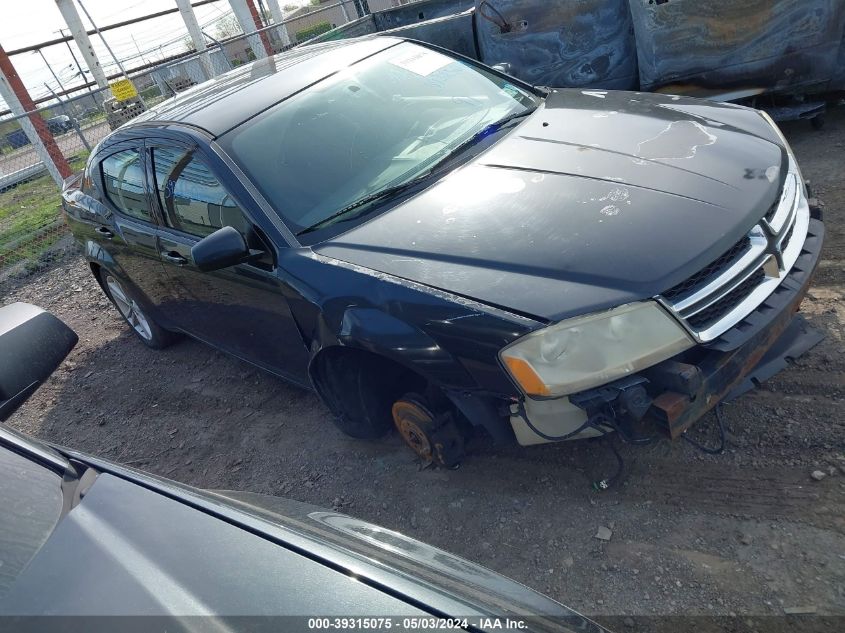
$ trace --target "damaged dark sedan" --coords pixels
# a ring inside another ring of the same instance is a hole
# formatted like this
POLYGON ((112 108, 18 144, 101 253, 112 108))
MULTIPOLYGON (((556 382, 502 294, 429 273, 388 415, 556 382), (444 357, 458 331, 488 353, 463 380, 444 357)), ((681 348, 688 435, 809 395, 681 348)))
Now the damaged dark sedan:
POLYGON ((787 337, 820 255, 824 226, 808 205, 805 184, 788 144, 772 121, 757 110, 667 95, 532 87, 482 64, 417 42, 373 37, 302 48, 244 66, 164 103, 113 133, 94 150, 83 174, 67 182, 63 195, 67 220, 104 290, 144 344, 162 348, 183 332, 294 382, 315 389, 346 433, 357 438, 378 438, 395 425, 407 443, 424 458, 450 466, 460 460, 466 438, 481 429, 498 441, 527 445, 617 432, 624 439, 661 431, 676 438, 748 377, 768 351, 787 337))

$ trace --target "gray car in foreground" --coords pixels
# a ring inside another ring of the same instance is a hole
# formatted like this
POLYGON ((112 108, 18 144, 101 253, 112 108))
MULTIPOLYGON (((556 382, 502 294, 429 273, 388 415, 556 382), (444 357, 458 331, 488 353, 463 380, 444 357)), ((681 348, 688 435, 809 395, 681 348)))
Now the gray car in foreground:
MULTIPOLYGON (((180 631, 382 629, 419 630, 497 630, 509 622, 521 630, 580 631, 600 633, 603 629, 560 604, 494 572, 393 531, 337 513, 285 499, 249 493, 203 491, 74 451, 37 442, 0 425, 0 630, 109 630, 180 631)), ((4 420, 37 388, 75 344, 77 336, 59 320, 34 306, 17 303, 0 309, 0 420, 4 420)))

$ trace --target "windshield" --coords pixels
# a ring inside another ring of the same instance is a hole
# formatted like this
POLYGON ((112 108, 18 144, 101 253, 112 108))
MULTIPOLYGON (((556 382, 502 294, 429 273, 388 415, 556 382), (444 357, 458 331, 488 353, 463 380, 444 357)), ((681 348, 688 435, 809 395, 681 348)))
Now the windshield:
POLYGON ((503 79, 465 62, 418 45, 405 42, 374 55, 322 81, 224 135, 221 142, 295 234, 331 218, 331 222, 344 219, 337 212, 383 190, 415 179, 492 123, 535 107, 536 97, 503 79))

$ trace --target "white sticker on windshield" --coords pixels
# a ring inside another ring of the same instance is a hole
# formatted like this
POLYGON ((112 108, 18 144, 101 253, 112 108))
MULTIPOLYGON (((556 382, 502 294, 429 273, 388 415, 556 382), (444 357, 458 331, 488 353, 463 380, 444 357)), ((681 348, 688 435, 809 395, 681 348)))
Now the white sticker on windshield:
POLYGON ((427 77, 436 71, 456 61, 451 58, 431 50, 414 50, 390 60, 392 64, 399 67, 424 77, 427 77))

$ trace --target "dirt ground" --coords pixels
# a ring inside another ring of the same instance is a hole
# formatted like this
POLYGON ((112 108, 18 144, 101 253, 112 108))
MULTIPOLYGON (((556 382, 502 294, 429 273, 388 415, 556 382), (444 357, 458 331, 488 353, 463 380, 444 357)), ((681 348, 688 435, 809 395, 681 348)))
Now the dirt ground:
MULTIPOLYGON (((724 409, 730 443, 726 455, 708 456, 681 442, 622 448, 627 470, 621 487, 596 494, 589 483, 613 472, 614 458, 601 444, 578 442, 531 448, 477 446, 458 471, 422 470, 395 434, 375 444, 352 440, 337 431, 315 396, 190 340, 162 352, 152 352, 136 341, 102 294, 80 256, 71 247, 26 276, 0 282, 1 302, 30 301, 54 312, 80 333, 80 343, 67 361, 10 423, 22 431, 201 487, 270 493, 329 507, 393 528, 487 565, 590 615, 778 615, 790 607, 813 607, 821 614, 845 615, 845 383, 845 320, 843 252, 845 241, 845 111, 839 109, 819 133, 803 122, 783 126, 818 197, 823 201, 828 234, 822 263, 802 312, 827 335, 825 341, 783 373, 724 409), (608 542, 594 538, 600 525, 613 532, 608 542), (818 469, 826 475, 820 482, 810 477, 818 469)), ((712 415, 701 426, 714 431, 712 415)))

